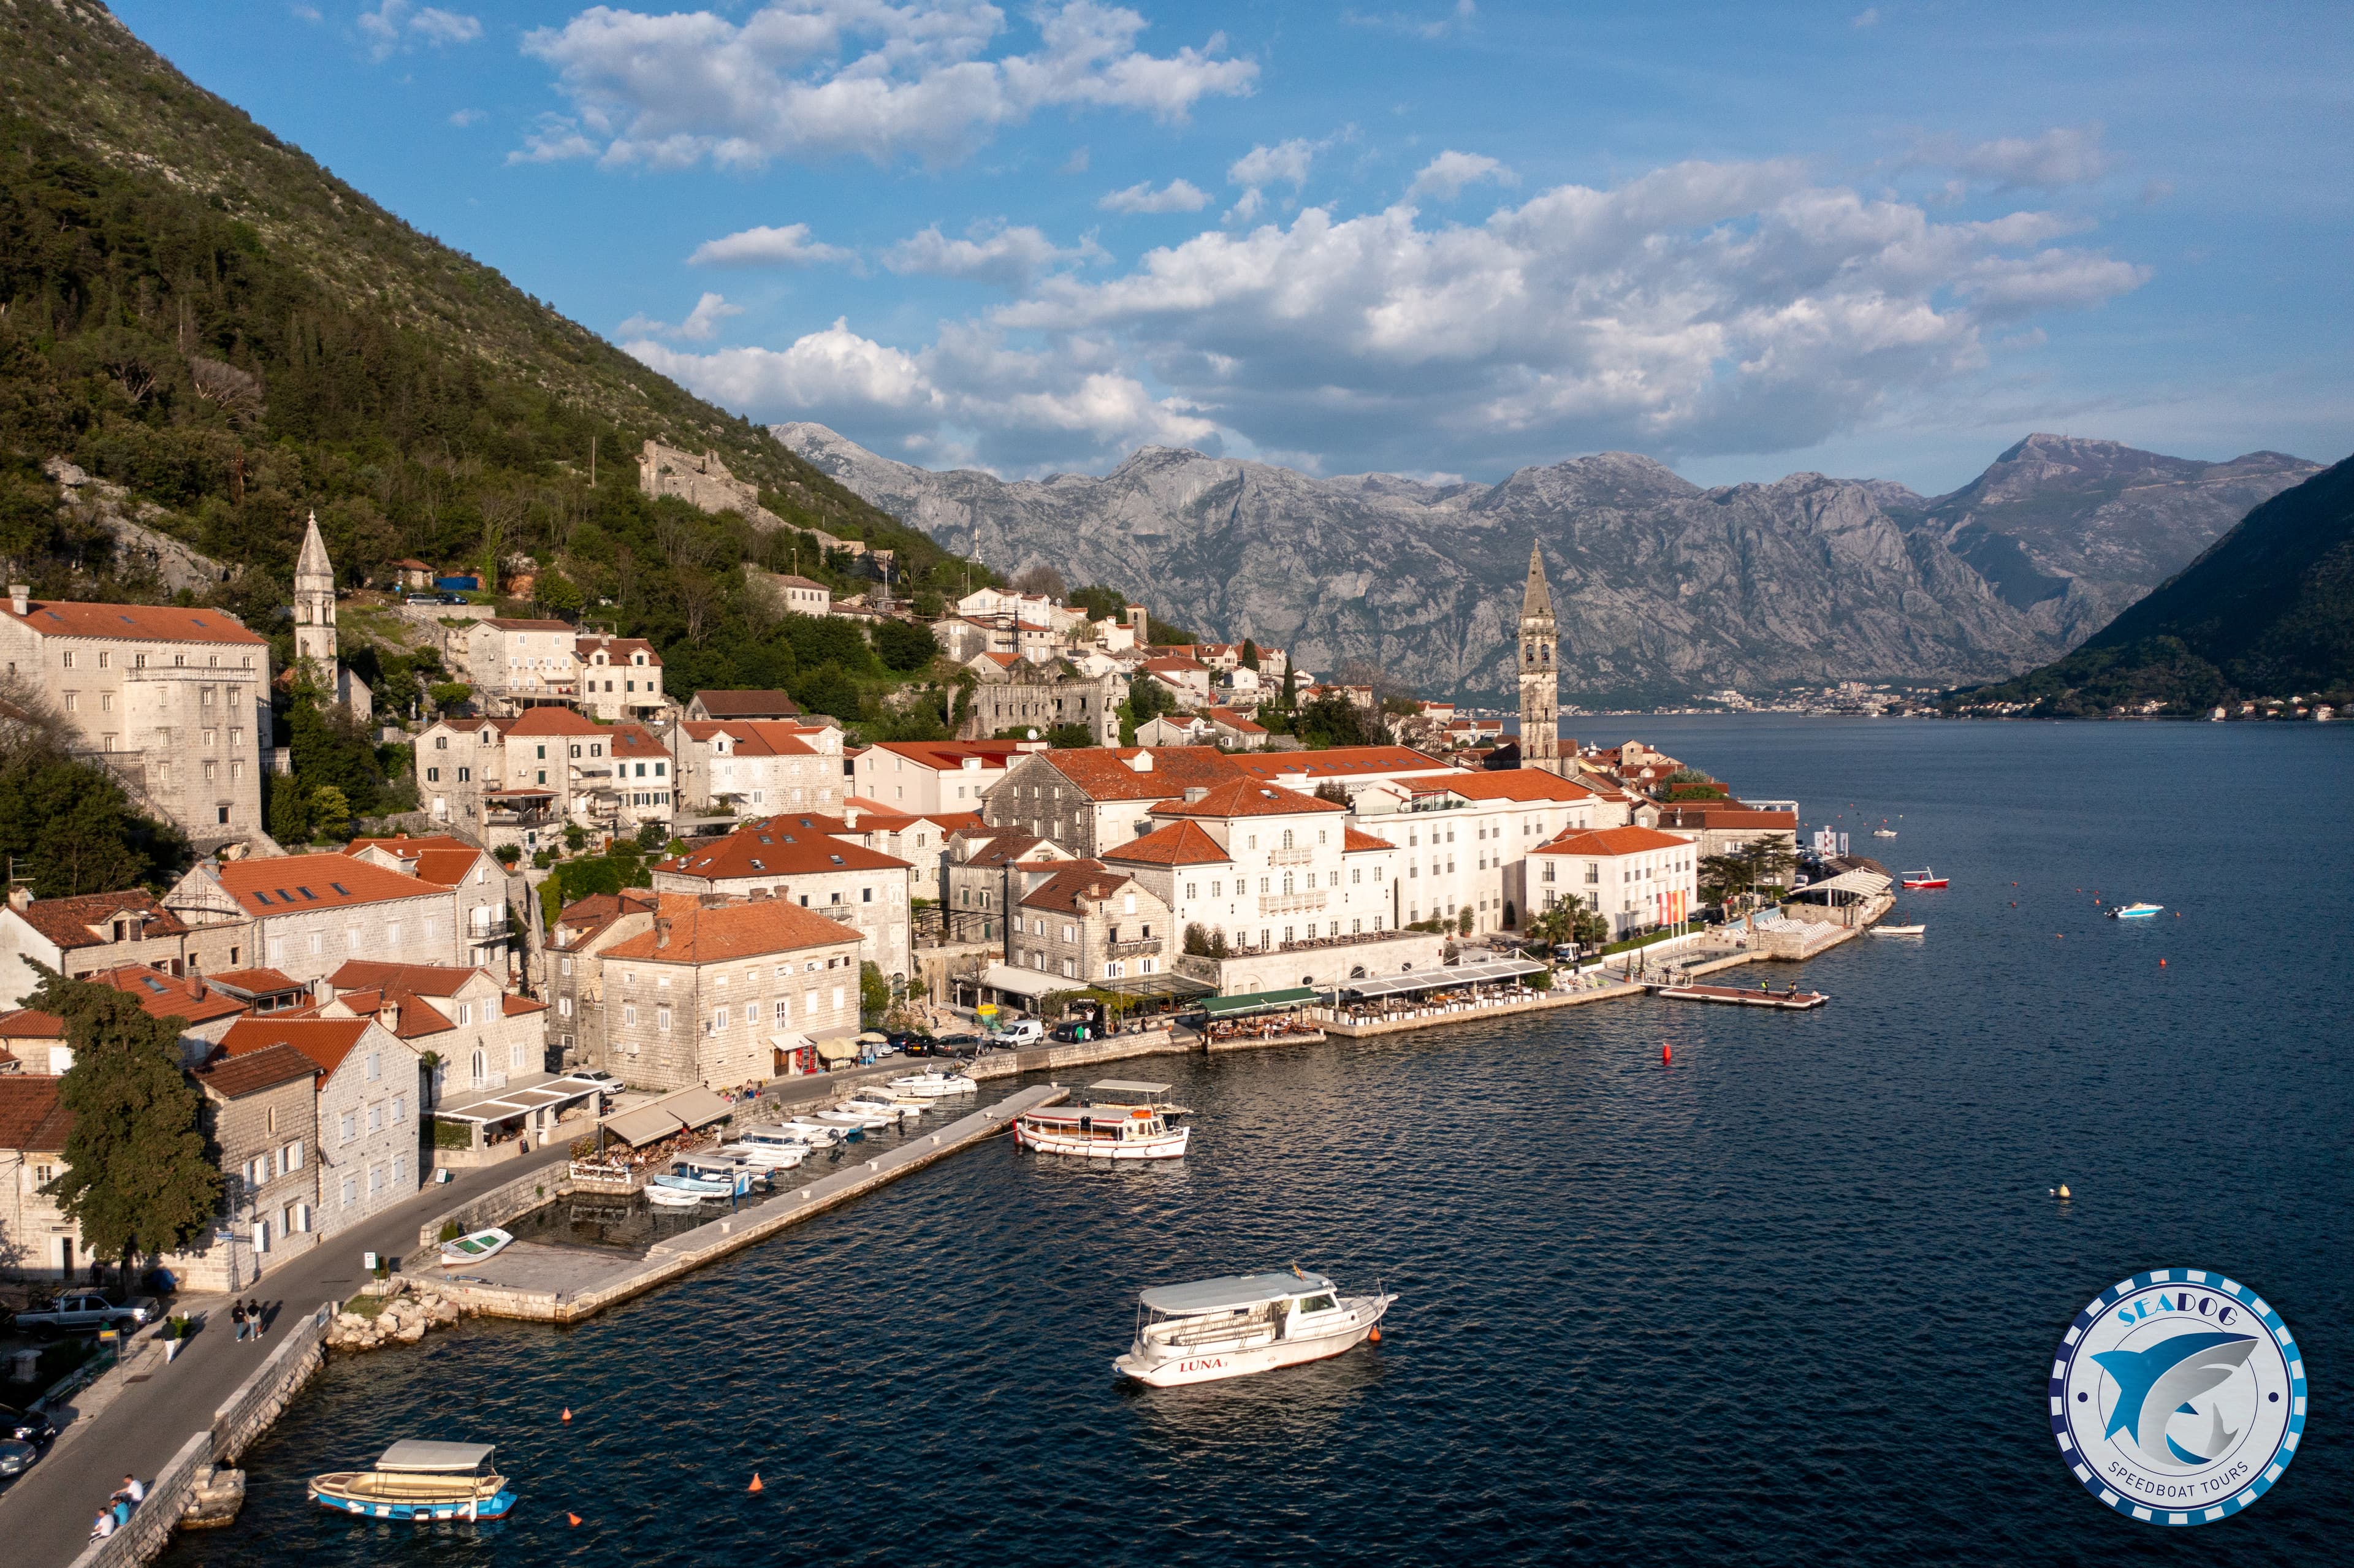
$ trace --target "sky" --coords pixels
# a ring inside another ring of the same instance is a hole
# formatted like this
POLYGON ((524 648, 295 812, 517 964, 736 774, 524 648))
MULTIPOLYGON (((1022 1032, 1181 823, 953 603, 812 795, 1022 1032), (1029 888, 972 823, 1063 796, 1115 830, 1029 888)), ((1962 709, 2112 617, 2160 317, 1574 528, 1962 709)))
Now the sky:
POLYGON ((1641 451, 1708 485, 1815 471, 1951 491, 2026 433, 2045 429, 2212 460, 2265 448, 2332 461, 2354 450, 2354 12, 2331 5, 1670 4, 1098 0, 715 0, 704 9, 482 0, 114 0, 118 16, 177 66, 390 208, 719 405, 765 423, 811 419, 900 461, 1017 475, 1108 471, 1140 445, 1183 446, 1332 475, 1373 471, 1483 480, 1602 450, 1641 451))

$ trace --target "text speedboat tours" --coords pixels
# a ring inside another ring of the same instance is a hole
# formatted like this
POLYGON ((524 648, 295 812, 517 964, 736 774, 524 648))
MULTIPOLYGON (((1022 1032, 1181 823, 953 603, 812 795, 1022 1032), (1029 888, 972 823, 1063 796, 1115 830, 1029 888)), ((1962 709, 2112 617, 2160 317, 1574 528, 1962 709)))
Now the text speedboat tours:
POLYGON ((1113 1361, 1116 1371, 1150 1385, 1165 1386, 1214 1381, 1335 1356, 1366 1340, 1396 1296, 1393 1294, 1342 1298, 1328 1277, 1297 1271, 1223 1277, 1146 1289, 1140 1293, 1138 1331, 1129 1351, 1113 1361))

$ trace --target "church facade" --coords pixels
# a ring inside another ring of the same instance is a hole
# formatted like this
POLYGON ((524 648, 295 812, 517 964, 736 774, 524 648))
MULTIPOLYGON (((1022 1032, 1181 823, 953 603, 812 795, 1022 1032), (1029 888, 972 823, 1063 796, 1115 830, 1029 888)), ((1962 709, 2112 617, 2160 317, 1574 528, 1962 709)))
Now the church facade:
POLYGON ((1519 621, 1520 767, 1563 774, 1559 733, 1557 652, 1558 633, 1539 546, 1532 543, 1523 604, 1519 621))

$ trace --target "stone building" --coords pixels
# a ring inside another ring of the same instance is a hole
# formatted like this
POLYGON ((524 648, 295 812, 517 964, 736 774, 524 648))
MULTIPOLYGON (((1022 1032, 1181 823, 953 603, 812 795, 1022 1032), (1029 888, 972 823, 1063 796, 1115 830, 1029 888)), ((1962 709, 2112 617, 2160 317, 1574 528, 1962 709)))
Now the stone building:
POLYGON ((287 1045, 301 1053, 316 1066, 317 1188, 316 1230, 322 1237, 331 1236, 415 1194, 421 1183, 419 1159, 422 1088, 419 1052, 371 1018, 349 1020, 260 1015, 239 1021, 224 1037, 220 1054, 229 1060, 287 1045))
POLYGON ((578 635, 572 625, 558 620, 493 617, 474 622, 463 630, 461 661, 482 711, 506 716, 539 705, 571 704, 579 694, 578 635))
POLYGON ((21 885, 11 890, 7 905, 0 910, 0 1009, 20 1006, 40 982, 34 963, 84 980, 102 970, 132 964, 176 976, 217 973, 252 962, 250 927, 238 919, 200 927, 186 924, 143 889, 37 900, 21 885))
POLYGON ((372 692, 340 662, 336 613, 335 576, 313 511, 309 517, 293 578, 293 610, 296 660, 322 691, 330 694, 330 701, 346 706, 355 717, 365 720, 372 714, 372 692))
POLYGON ((199 1123, 217 1149, 225 1178, 218 1232, 205 1254, 207 1278, 176 1271, 181 1289, 239 1290, 273 1266, 316 1245, 318 1066, 310 1057, 288 1045, 274 1045, 236 1055, 215 1054, 191 1075, 200 1093, 199 1123))
POLYGON ((1521 767, 1558 774, 1564 772, 1559 736, 1557 651, 1558 633, 1539 545, 1532 544, 1519 629, 1518 662, 1521 711, 1521 767))
POLYGON ((682 723, 679 758, 680 788, 690 806, 720 808, 754 813, 789 809, 831 813, 840 810, 844 792, 841 730, 832 726, 789 720, 744 720, 682 723))
POLYGON ((446 1095, 504 1087, 511 1076, 544 1071, 546 1002, 507 993, 490 969, 455 965, 408 965, 363 959, 347 962, 327 979, 332 998, 317 1009, 316 1017, 374 1020, 421 1054, 430 1052, 437 1060, 426 1084, 428 1106, 446 1095))
POLYGON ((542 1016, 549 1047, 561 1067, 605 1064, 609 1054, 608 1015, 604 1001, 600 955, 610 946, 650 930, 659 896, 647 890, 625 889, 617 895, 591 895, 565 906, 557 916, 546 959, 550 1011, 542 1016))
POLYGON ((430 819, 458 826, 488 842, 571 821, 624 830, 642 821, 667 821, 674 810, 677 764, 660 738, 632 724, 601 725, 567 707, 543 705, 513 717, 436 720, 412 744, 419 800, 430 819))
POLYGON ((993 741, 880 742, 864 747, 850 758, 851 783, 856 796, 887 810, 917 813, 979 811, 990 789, 1004 776, 1008 764, 1026 749, 1045 749, 1043 743, 993 741))
POLYGON ((1136 875, 1095 861, 1077 861, 1060 865, 1019 897, 1007 933, 1006 963, 1055 981, 1055 989, 1071 989, 1161 973, 1173 947, 1172 913, 1167 904, 1136 875))
POLYGON ((799 719, 803 710, 786 692, 770 690, 721 690, 706 688, 698 692, 687 704, 684 717, 698 722, 773 719, 799 719))
POLYGON ((245 921, 251 927, 250 959, 303 983, 323 980, 352 959, 365 956, 390 962, 451 963, 467 944, 454 890, 344 855, 306 855, 222 863, 207 859, 190 870, 164 898, 165 908, 193 927, 245 921))
POLYGON ((863 939, 862 958, 875 964, 895 984, 903 983, 909 970, 912 866, 908 861, 843 840, 830 831, 842 825, 838 819, 789 813, 759 820, 650 868, 652 885, 657 893, 758 896, 786 902, 850 926, 863 939))
POLYGON ((366 837, 352 840, 345 852, 349 857, 415 878, 421 883, 450 891, 454 900, 460 945, 454 958, 463 967, 492 969, 503 978, 513 972, 513 947, 518 939, 511 934, 511 899, 524 894, 525 878, 512 877, 495 859, 473 844, 445 835, 366 837))
POLYGON ((1058 657, 1040 662, 1017 657, 1006 664, 988 658, 979 662, 984 675, 972 691, 972 708, 959 731, 960 739, 977 740, 1001 736, 1004 732, 1036 729, 1042 736, 1060 726, 1084 726, 1096 745, 1112 747, 1119 739, 1118 707, 1127 694, 1117 675, 1087 676, 1058 657))
POLYGON ((648 721, 659 716, 665 704, 662 657, 651 642, 642 639, 614 637, 608 631, 576 637, 574 652, 578 706, 588 715, 603 722, 648 721))
POLYGON ((1102 858, 1108 850, 1152 830, 1150 808, 1158 802, 1182 798, 1189 789, 1209 789, 1243 776, 1234 758, 1206 747, 1061 749, 1027 754, 1013 763, 1002 780, 990 791, 981 810, 989 826, 1047 839, 1082 857, 1102 858))
MULTIPOLYGON (((735 511, 763 534, 790 524, 760 503, 758 487, 735 478, 715 450, 697 454, 663 445, 649 438, 637 459, 641 493, 653 497, 679 497, 708 514, 735 511)), ((846 550, 854 556, 864 556, 868 547, 861 541, 842 539, 820 530, 804 529, 814 535, 823 548, 846 550)))
POLYGON ((832 591, 822 584, 797 574, 777 574, 748 564, 743 569, 747 589, 765 594, 777 611, 824 619, 832 612, 832 591))
POLYGON ((0 661, 9 673, 46 694, 82 746, 122 779, 136 801, 176 822, 202 850, 249 840, 261 833, 260 769, 271 748, 269 642, 219 609, 34 600, 24 585, 14 585, 0 618, 0 661))
POLYGON ((1608 919, 1614 936, 1622 937, 1687 917, 1696 906, 1696 846, 1685 839, 1638 825, 1564 833, 1531 852, 1531 900, 1540 909, 1551 909, 1565 903, 1581 903, 1608 919))
POLYGON ((66 1217, 45 1187, 65 1171, 64 1150, 74 1118, 59 1102, 58 1076, 0 1075, 0 1275, 71 1280, 90 1260, 76 1224, 66 1217))
POLYGON ((647 929, 579 959, 600 966, 605 1045, 600 1066, 634 1086, 664 1090, 698 1086, 726 1086, 769 1077, 816 1043, 856 1033, 860 1026, 860 933, 786 900, 682 897, 663 896, 647 929))
POLYGON ((1385 872, 1389 845, 1352 832, 1348 809, 1339 803, 1252 780, 1235 779, 1151 808, 1156 831, 1104 853, 1106 865, 1135 874, 1166 903, 1181 928, 1193 924, 1224 935, 1231 947, 1262 949, 1334 938, 1379 934, 1393 926, 1385 872))

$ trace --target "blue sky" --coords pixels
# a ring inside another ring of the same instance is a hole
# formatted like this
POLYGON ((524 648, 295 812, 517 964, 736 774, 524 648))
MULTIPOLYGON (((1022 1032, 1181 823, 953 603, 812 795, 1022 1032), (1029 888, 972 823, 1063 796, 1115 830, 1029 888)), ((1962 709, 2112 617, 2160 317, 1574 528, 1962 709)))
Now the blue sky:
POLYGON ((716 0, 705 9, 403 0, 116 0, 118 15, 183 69, 396 211, 724 406, 767 422, 812 418, 887 455, 932 467, 1103 471, 1140 443, 1187 445, 1339 474, 1373 469, 1482 479, 1601 449, 1642 450, 1709 484, 1812 469, 1949 490, 2031 429, 2107 437, 2195 458, 2273 448, 2332 461, 2353 449, 2354 26, 2345 7, 1908 4, 1581 5, 1479 0, 988 5, 972 0, 716 0))

